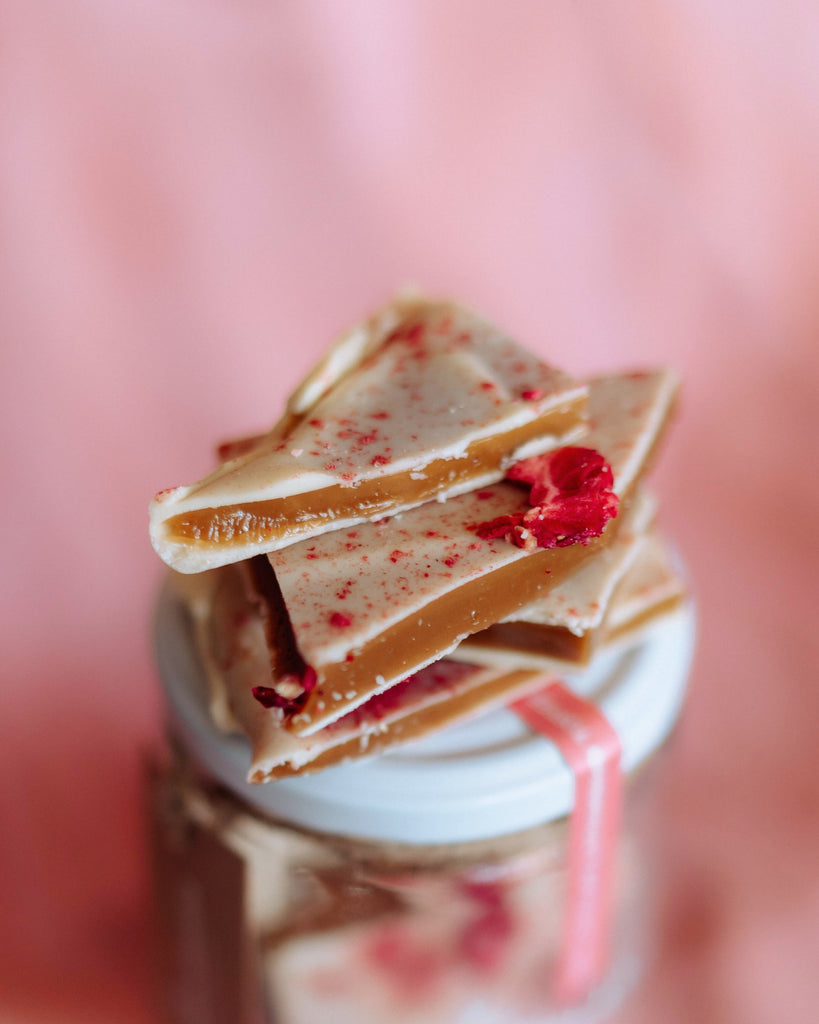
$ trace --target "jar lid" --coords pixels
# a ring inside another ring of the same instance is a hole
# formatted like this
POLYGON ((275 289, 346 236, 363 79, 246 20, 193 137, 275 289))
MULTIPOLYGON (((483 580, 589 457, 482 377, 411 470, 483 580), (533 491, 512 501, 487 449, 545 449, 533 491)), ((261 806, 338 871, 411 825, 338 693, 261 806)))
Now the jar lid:
MULTIPOLYGON (((495 838, 567 816, 573 805, 573 777, 555 744, 535 734, 511 711, 497 710, 376 757, 330 768, 314 775, 252 785, 245 780, 251 756, 246 738, 222 733, 212 724, 207 705, 207 686, 184 607, 166 590, 159 601, 156 636, 158 664, 174 727, 193 753, 218 780, 258 811, 309 829, 366 839, 421 844, 449 843, 495 838)), ((694 648, 695 616, 690 604, 652 627, 637 645, 600 652, 587 669, 564 678, 576 693, 594 701, 621 738, 623 771, 630 772, 661 744, 678 718, 694 648)))

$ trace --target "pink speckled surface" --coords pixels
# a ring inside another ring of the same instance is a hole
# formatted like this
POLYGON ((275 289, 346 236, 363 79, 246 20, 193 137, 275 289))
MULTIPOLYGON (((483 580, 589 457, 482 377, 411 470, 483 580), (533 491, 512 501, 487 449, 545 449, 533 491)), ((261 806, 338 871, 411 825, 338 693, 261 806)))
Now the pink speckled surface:
POLYGON ((207 471, 213 440, 263 429, 328 339, 407 280, 474 305, 512 334, 577 375, 654 361, 674 364, 686 382, 681 415, 658 475, 665 525, 678 539, 695 580, 702 616, 701 644, 686 720, 672 748, 662 820, 669 879, 664 936, 655 975, 627 1019, 632 1024, 811 1022, 819 1002, 815 957, 819 904, 819 803, 815 524, 819 479, 815 471, 819 229, 819 13, 799 0, 587 5, 420 0, 278 3, 201 0, 3 0, 0 4, 0 309, 3 337, 3 675, 0 757, 0 1017, 12 1024, 152 1024, 138 761, 158 718, 148 637, 151 599, 160 571, 147 539, 146 504, 156 490, 207 471))
MULTIPOLYGON (((560 370, 545 363, 489 325, 455 305, 418 301, 390 303, 369 321, 356 323, 324 356, 315 374, 325 393, 286 403, 292 416, 294 403, 302 419, 285 427, 279 420, 271 433, 250 442, 248 451, 226 461, 198 483, 159 492, 150 508, 152 542, 163 560, 181 572, 194 572, 246 558, 328 530, 328 521, 336 528, 396 512, 424 500, 424 496, 388 503, 371 501, 364 513, 354 484, 388 478, 425 480, 422 470, 438 459, 462 456, 472 443, 539 422, 538 436, 507 455, 520 459, 574 439, 582 428, 582 406, 560 424, 550 417, 566 417, 566 407, 585 402, 586 388, 560 370), (173 525, 177 516, 194 511, 308 495, 325 488, 336 489, 335 498, 323 501, 329 513, 311 524, 290 522, 279 539, 257 529, 243 516, 241 527, 202 526, 183 543, 175 542, 173 525), (335 374, 322 368, 334 355, 344 368, 335 374), (214 534, 227 545, 213 547, 214 534), (336 386, 322 384, 328 376, 336 386)), ((425 497, 444 499, 461 490, 499 479, 504 475, 499 460, 465 480, 429 481, 425 497)), ((309 375, 306 393, 318 389, 309 375)), ((403 488, 393 483, 394 496, 403 488)))

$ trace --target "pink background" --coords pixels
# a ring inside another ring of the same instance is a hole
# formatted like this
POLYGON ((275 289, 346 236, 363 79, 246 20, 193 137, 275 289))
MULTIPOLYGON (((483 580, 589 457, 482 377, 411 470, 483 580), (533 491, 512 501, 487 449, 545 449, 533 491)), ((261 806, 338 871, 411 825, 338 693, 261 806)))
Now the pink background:
POLYGON ((212 441, 272 422, 285 392, 334 334, 408 280, 473 304, 540 353, 576 373, 648 363, 674 363, 685 375, 685 403, 657 476, 665 523, 689 559, 702 611, 701 645, 686 719, 673 747, 664 817, 670 881, 659 969, 628 1021, 733 1024, 816 1020, 819 830, 816 577, 819 192, 819 18, 814 4, 791 0, 600 3, 234 0, 3 0, 0 7, 0 305, 3 343, 3 703, 0 715, 0 1015, 4 1022, 152 1023, 138 760, 158 728, 148 622, 160 568, 147 540, 146 505, 154 490, 193 479, 210 467, 212 441))

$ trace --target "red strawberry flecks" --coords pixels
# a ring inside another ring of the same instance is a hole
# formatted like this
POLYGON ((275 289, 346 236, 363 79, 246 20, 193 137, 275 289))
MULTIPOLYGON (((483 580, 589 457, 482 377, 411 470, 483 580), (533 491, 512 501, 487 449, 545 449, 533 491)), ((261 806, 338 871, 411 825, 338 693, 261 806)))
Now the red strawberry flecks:
POLYGON ((594 449, 571 446, 527 459, 512 465, 506 475, 509 480, 531 484, 530 502, 535 506, 550 500, 556 495, 562 497, 594 495, 599 492, 610 491, 613 486, 613 475, 610 467, 601 454, 594 449))
POLYGON ((302 686, 305 692, 312 692, 316 687, 318 681, 318 677, 316 671, 313 667, 308 665, 305 668, 300 680, 302 686))
POLYGON ((460 953, 465 960, 481 973, 499 968, 509 950, 515 927, 514 918, 508 906, 504 888, 497 884, 478 885, 465 883, 463 887, 465 893, 475 905, 477 913, 464 927, 460 936, 460 953))
POLYGON ((608 521, 616 515, 619 499, 613 491, 613 475, 610 467, 601 454, 593 449, 571 446, 515 463, 508 471, 507 478, 512 481, 531 484, 529 499, 532 508, 523 513, 503 516, 472 527, 481 539, 503 538, 523 549, 552 548, 579 543, 585 544, 602 533, 608 521))
POLYGON ((301 675, 290 673, 283 675, 278 682, 281 690, 296 690, 295 695, 291 697, 271 687, 261 686, 256 686, 251 689, 252 696, 265 708, 279 708, 288 713, 294 713, 301 709, 308 693, 315 689, 318 681, 317 673, 313 667, 307 665, 301 675))
POLYGON ((278 708, 289 713, 296 712, 303 705, 305 695, 303 694, 295 698, 286 698, 271 687, 259 686, 254 686, 251 691, 253 696, 264 708, 269 709, 278 708))
POLYGON ((249 437, 233 441, 223 442, 217 446, 217 456, 221 462, 229 459, 236 458, 249 452, 259 443, 259 437, 249 437))

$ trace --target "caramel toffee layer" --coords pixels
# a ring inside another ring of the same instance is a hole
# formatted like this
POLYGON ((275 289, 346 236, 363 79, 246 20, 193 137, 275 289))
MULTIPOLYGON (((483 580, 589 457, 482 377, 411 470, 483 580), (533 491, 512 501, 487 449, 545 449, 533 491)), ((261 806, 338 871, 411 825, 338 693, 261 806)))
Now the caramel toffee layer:
POLYGON ((688 592, 685 581, 676 570, 668 550, 656 530, 650 533, 633 567, 617 587, 604 623, 604 638, 607 643, 629 638, 659 616, 673 612, 685 602, 688 592))
MULTIPOLYGON (((284 728, 284 713, 279 709, 265 709, 252 696, 251 690, 270 670, 263 610, 245 588, 239 568, 228 566, 214 572, 207 631, 196 631, 203 663, 215 663, 221 700, 231 711, 231 724, 222 728, 244 731, 254 749, 248 781, 256 782, 321 769, 347 759, 369 756, 511 701, 578 667, 576 651, 566 648, 579 638, 553 627, 542 630, 526 647, 497 646, 485 662, 442 659, 382 691, 309 736, 298 736, 284 728)), ((603 623, 583 638, 590 648, 632 640, 646 627, 677 608, 685 599, 685 585, 675 571, 660 538, 653 531, 640 543, 639 552, 610 600, 603 623)), ((192 611, 198 605, 186 591, 182 596, 192 611)), ((468 653, 478 654, 473 644, 468 653)))
POLYGON ((634 560, 614 589, 599 624, 578 637, 565 627, 520 620, 493 626, 470 638, 452 653, 451 657, 471 663, 495 666, 530 668, 540 666, 547 671, 554 671, 556 659, 565 662, 564 672, 587 664, 601 646, 631 640, 651 624, 678 609, 687 599, 687 587, 672 565, 667 551, 655 528, 640 541, 634 560))
POLYGON ((528 658, 556 658, 578 666, 587 665, 593 653, 592 630, 580 636, 574 634, 564 627, 520 621, 497 623, 469 638, 468 652, 464 652, 464 657, 479 656, 483 648, 486 652, 501 651, 513 651, 517 660, 524 661, 528 658))
POLYGON ((451 655, 456 659, 483 664, 537 664, 538 660, 558 658, 574 665, 585 665, 590 661, 604 621, 618 586, 631 569, 647 541, 647 532, 655 514, 656 503, 644 490, 638 489, 629 508, 623 510, 618 534, 599 555, 585 564, 562 585, 555 587, 546 597, 520 609, 510 621, 497 623, 463 641, 451 655))
POLYGON ((639 614, 634 614, 630 619, 624 619, 615 625, 606 624, 600 642, 611 643, 618 643, 626 640, 630 641, 646 627, 652 624, 658 619, 674 612, 681 608, 686 602, 686 594, 682 588, 679 592, 643 609, 639 614))
MULTIPOLYGON (((567 578, 582 564, 603 549, 617 531, 616 518, 607 527, 603 534, 589 543, 533 552, 480 577, 470 579, 388 627, 338 662, 315 666, 320 682, 307 696, 303 710, 289 720, 288 727, 298 734, 310 734, 348 709, 359 705, 376 692, 416 671, 454 649, 460 640, 497 622, 567 578)), ((288 614, 282 604, 274 614, 288 614)))
POLYGON ((421 738, 457 722, 461 722, 483 712, 521 698, 545 685, 549 681, 542 671, 521 669, 509 671, 450 696, 447 700, 428 704, 388 722, 384 729, 349 738, 324 750, 300 769, 288 764, 277 765, 266 772, 257 771, 249 776, 249 781, 258 782, 316 772, 348 760, 379 754, 398 746, 421 738))
MULTIPOLYGON (((267 555, 278 579, 299 652, 316 674, 318 685, 306 698, 302 713, 291 718, 289 728, 305 736, 364 700, 452 650, 462 639, 505 619, 551 590, 606 546, 620 528, 616 518, 595 541, 547 550, 525 551, 502 539, 480 539, 480 525, 504 516, 516 516, 529 508, 526 490, 507 482, 463 494, 447 501, 428 503, 381 523, 366 523, 354 530, 337 530, 267 555)), ((610 460, 617 494, 626 499, 639 479, 665 423, 674 393, 674 380, 662 372, 605 378, 591 382, 590 395, 594 427, 585 440, 610 460)))
POLYGON ((168 539, 206 546, 219 547, 257 544, 261 546, 286 538, 294 540, 338 525, 351 524, 415 506, 443 494, 457 492, 477 480, 489 482, 498 478, 514 459, 514 453, 530 441, 549 438, 552 446, 564 443, 582 430, 585 399, 577 398, 565 406, 513 430, 474 442, 462 456, 437 459, 408 471, 273 499, 197 510, 174 516, 165 523, 168 539))
POLYGON ((433 498, 443 498, 500 477, 511 460, 551 449, 574 438, 584 428, 587 387, 537 358, 474 314, 451 304, 419 300, 390 306, 389 313, 350 337, 291 398, 285 416, 263 437, 224 447, 227 460, 199 482, 160 492, 150 505, 150 535, 159 555, 180 572, 196 572, 287 545, 294 540, 397 511, 433 498))

